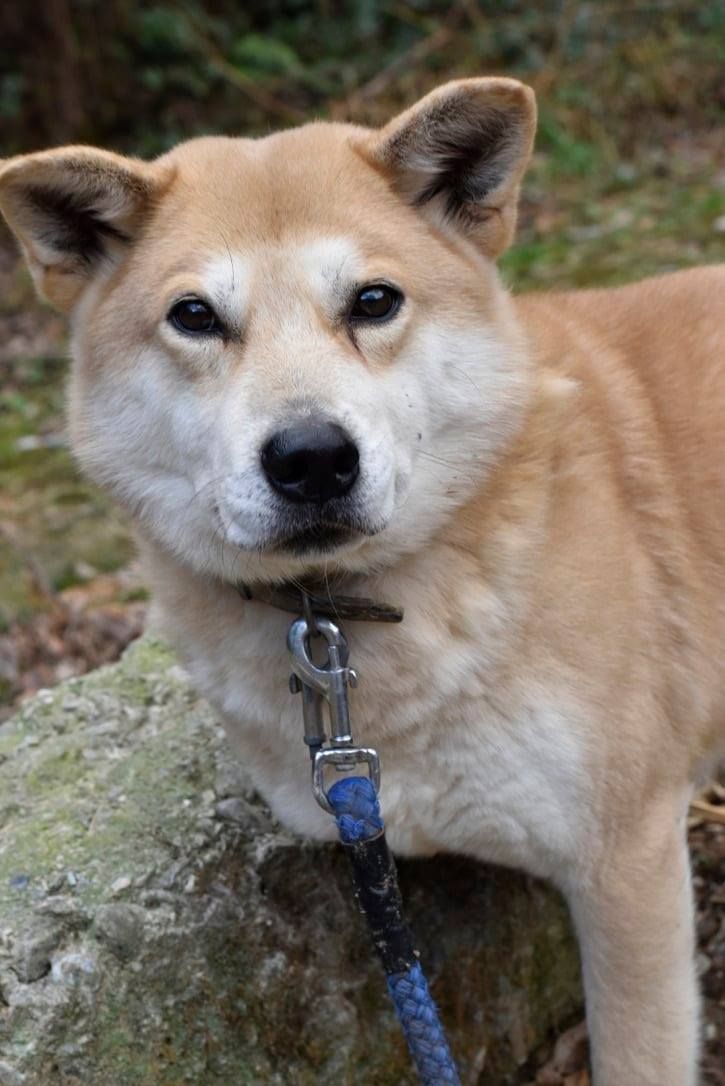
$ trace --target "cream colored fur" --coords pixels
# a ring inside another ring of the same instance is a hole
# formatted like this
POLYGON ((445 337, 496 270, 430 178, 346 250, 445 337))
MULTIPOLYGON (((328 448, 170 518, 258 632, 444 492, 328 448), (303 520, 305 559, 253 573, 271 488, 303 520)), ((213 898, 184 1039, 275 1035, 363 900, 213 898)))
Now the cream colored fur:
POLYGON ((304 835, 332 837, 331 821, 311 800, 298 702, 287 693, 286 615, 238 597, 234 582, 322 575, 338 590, 402 604, 407 614, 401 627, 349 623, 346 631, 361 687, 351 695, 355 735, 382 754, 384 811, 392 845, 402 855, 453 851, 518 867, 552 880, 567 895, 581 943, 596 1086, 693 1086, 697 1079, 698 1019, 685 817, 694 778, 722 750, 725 714, 725 474, 725 270, 703 268, 616 290, 510 298, 493 263, 512 236, 518 188, 534 138, 534 96, 514 80, 472 80, 445 86, 380 131, 316 124, 260 140, 193 140, 152 164, 72 147, 11 160, 0 170, 0 204, 21 242, 41 291, 72 315, 74 365, 69 412, 75 451, 89 472, 135 515, 158 620, 225 721, 246 767, 280 819, 304 835), (315 410, 345 426, 360 448, 359 535, 333 552, 296 555, 274 548, 285 515, 259 468, 261 442, 295 412, 315 410), (343 302, 354 285, 382 279, 400 286, 406 299, 395 319, 350 330, 343 302), (225 338, 182 336, 165 318, 175 299, 191 294, 209 300, 226 327, 225 338))

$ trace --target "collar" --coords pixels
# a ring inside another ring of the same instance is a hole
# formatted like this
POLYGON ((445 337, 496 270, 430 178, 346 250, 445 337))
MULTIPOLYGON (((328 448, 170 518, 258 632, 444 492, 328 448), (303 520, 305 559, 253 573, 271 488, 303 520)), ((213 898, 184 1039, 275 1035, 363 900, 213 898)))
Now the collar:
POLYGON ((363 597, 357 597, 334 594, 321 582, 298 582, 284 581, 275 583, 250 583, 238 582, 235 587, 243 599, 263 602, 281 610, 303 616, 318 615, 336 619, 346 619, 370 622, 401 623, 405 614, 402 608, 363 597))

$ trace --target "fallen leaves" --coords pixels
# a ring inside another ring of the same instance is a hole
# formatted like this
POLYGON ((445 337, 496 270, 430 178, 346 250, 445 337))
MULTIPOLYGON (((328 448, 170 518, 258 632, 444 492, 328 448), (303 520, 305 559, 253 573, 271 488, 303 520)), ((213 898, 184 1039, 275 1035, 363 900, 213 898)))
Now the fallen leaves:
MULTIPOLYGON (((703 1081, 708 1086, 725 1086, 725 824, 719 819, 712 819, 707 812, 698 812, 695 825, 690 827, 689 842, 692 859, 698 941, 697 950, 697 965, 703 997, 703 1031, 705 1046, 702 1069, 703 1081)), ((725 788, 721 782, 713 782, 706 791, 703 803, 720 811, 724 810, 725 788)))
POLYGON ((691 802, 688 823, 689 828, 695 828, 702 823, 716 823, 725 826, 725 787, 713 780, 699 797, 691 802))
POLYGON ((561 1035, 556 1042, 551 1058, 539 1071, 536 1078, 536 1086, 590 1086, 588 1063, 589 1044, 586 1022, 584 1020, 561 1035))
POLYGON ((85 583, 57 593, 47 592, 47 609, 27 621, 15 621, 0 639, 0 675, 5 705, 0 707, 0 719, 10 714, 13 704, 43 688, 115 660, 128 643, 142 633, 146 609, 136 574, 132 569, 112 575, 100 575, 85 583))

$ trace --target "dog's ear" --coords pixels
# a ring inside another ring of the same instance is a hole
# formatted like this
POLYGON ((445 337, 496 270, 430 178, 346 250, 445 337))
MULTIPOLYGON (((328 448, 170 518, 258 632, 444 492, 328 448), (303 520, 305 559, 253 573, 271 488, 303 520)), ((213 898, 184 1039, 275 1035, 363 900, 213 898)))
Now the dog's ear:
POLYGON ((450 223, 473 238, 486 254, 495 259, 510 242, 515 228, 518 189, 532 149, 536 124, 536 105, 533 90, 517 81, 505 78, 478 78, 451 82, 435 90, 370 137, 362 148, 364 156, 389 179, 392 186, 404 199, 440 224, 450 223))
POLYGON ((59 309, 67 311, 73 307, 83 288, 104 263, 117 257, 133 240, 165 183, 165 172, 153 165, 89 147, 77 146, 19 156, 0 162, 0 208, 21 245, 39 292, 59 309))

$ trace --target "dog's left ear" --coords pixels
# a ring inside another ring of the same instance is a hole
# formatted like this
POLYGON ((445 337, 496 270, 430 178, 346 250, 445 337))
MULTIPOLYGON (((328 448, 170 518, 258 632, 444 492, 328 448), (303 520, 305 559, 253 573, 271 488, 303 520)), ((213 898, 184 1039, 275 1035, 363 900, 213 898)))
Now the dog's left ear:
POLYGON ((533 90, 518 81, 505 78, 484 78, 455 81, 440 87, 371 136, 361 148, 363 155, 388 178, 392 186, 404 199, 440 224, 450 223, 471 237, 489 257, 496 258, 508 245, 515 229, 518 189, 533 147, 536 122, 536 105, 533 90))

